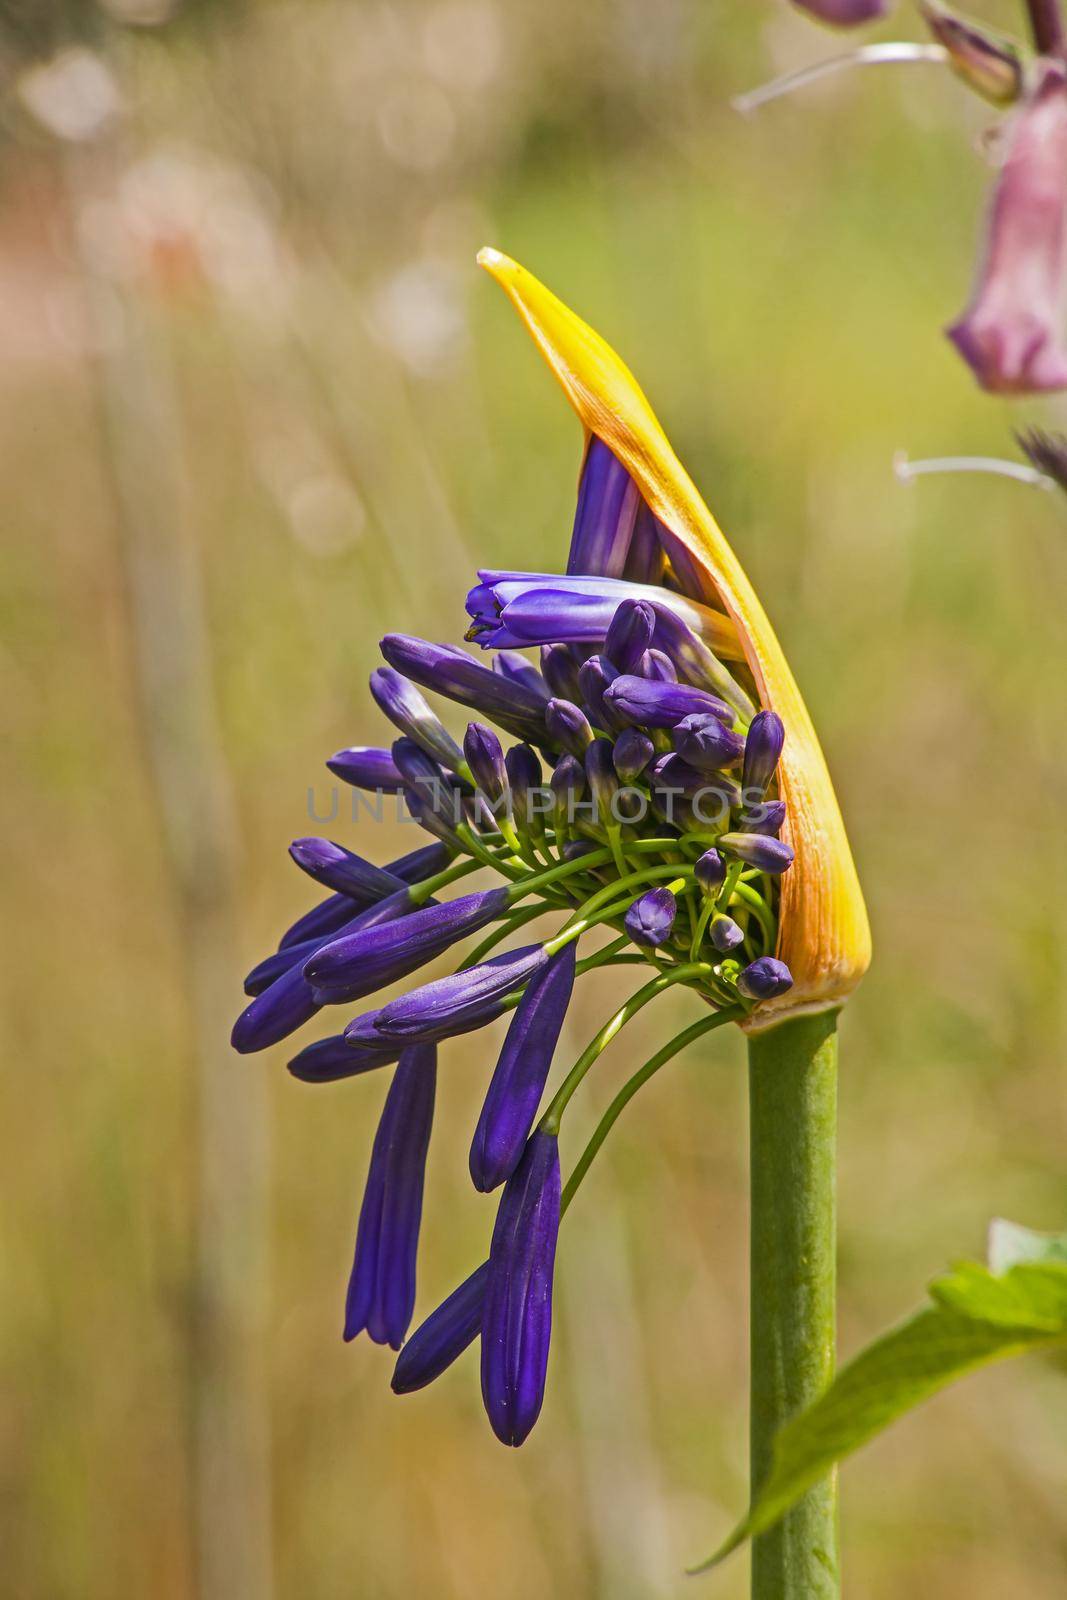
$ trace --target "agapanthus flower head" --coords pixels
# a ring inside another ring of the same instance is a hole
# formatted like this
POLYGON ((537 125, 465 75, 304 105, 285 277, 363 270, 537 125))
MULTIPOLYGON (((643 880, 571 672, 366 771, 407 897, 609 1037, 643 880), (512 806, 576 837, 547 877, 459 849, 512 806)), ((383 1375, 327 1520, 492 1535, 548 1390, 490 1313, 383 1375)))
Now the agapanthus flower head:
POLYGON ((1067 347, 1064 342, 1064 319, 1067 303, 1067 66, 1044 57, 1037 64, 1031 88, 1012 119, 1006 156, 994 185, 983 255, 969 306, 947 333, 983 387, 990 392, 1023 394, 1055 391, 1067 387, 1067 347))
POLYGON ((630 1014, 667 988, 684 985, 711 1019, 758 1030, 793 1012, 838 1007, 868 961, 867 923, 839 813, 811 723, 762 607, 627 371, 600 339, 517 265, 490 253, 484 262, 509 292, 588 430, 567 573, 480 573, 468 597, 472 638, 493 666, 452 645, 387 634, 372 692, 400 735, 388 750, 345 751, 344 775, 400 793, 435 843, 379 869, 343 845, 313 837, 292 845, 295 862, 332 893, 289 928, 280 946, 248 975, 257 992, 234 1028, 235 1047, 251 1052, 284 1038, 320 1010, 405 986, 292 1056, 288 1069, 302 1084, 332 1084, 397 1064, 371 1157, 344 1328, 398 1346, 411 1319, 422 1188, 438 1047, 505 1017, 509 1023, 471 1140, 470 1175, 481 1192, 504 1185, 489 1259, 421 1327, 399 1359, 393 1386, 402 1392, 430 1381, 480 1335, 483 1394, 494 1430, 508 1444, 521 1444, 541 1409, 547 1368, 553 1264, 562 1203, 557 1133, 571 1096, 630 1014), (643 967, 643 984, 550 1092, 549 1079, 574 983, 588 967, 643 967), (474 713, 459 742, 416 686, 474 713), (518 943, 518 930, 544 919, 534 942, 518 943), (482 888, 462 881, 484 872, 482 888))

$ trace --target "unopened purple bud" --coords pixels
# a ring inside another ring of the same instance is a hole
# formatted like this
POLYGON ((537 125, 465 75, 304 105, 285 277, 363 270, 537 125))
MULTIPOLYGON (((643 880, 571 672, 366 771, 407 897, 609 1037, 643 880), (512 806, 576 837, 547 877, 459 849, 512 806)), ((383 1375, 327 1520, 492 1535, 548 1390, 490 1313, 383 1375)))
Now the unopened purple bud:
POLYGON ((695 862, 694 873, 698 884, 706 895, 715 896, 725 881, 727 868, 718 851, 711 847, 695 862))
POLYGON ((399 1058, 400 1047, 380 1042, 375 1046, 362 1047, 353 1045, 343 1034, 318 1041, 306 1047, 288 1062, 288 1071, 298 1080, 313 1084, 339 1081, 395 1062, 399 1058))
POLYGON ((605 692, 605 703, 628 722, 639 726, 673 728, 686 717, 695 713, 706 714, 728 723, 733 720, 732 712, 722 701, 702 690, 679 683, 667 683, 623 674, 612 682, 605 692))
POLYGON ((771 957, 761 957, 746 967, 741 973, 737 981, 738 990, 748 998, 755 1000, 768 1000, 786 992, 793 987, 793 979, 788 967, 781 961, 771 957))
POLYGON ((677 914, 677 903, 674 895, 668 888, 658 887, 647 891, 629 907, 624 919, 626 930, 634 942, 641 946, 655 948, 660 946, 670 937, 677 914))
POLYGON ((390 751, 373 747, 353 746, 340 750, 326 762, 328 769, 341 780, 355 787, 374 792, 396 793, 402 788, 403 781, 395 766, 390 751))
POLYGON ((649 602, 640 600, 624 600, 617 609, 608 628, 603 647, 602 654, 619 674, 633 673, 638 670, 638 664, 651 643, 655 628, 656 617, 649 602))
POLYGON ((489 1265, 487 1260, 451 1294, 420 1326, 404 1345, 397 1359, 391 1386, 395 1393, 404 1394, 421 1389, 441 1375, 473 1342, 481 1330, 489 1265))
POLYGON ((585 752, 585 770, 598 819, 612 818, 612 810, 619 788, 618 781, 614 765, 612 740, 598 736, 585 752))
POLYGON ((570 574, 602 575, 619 578, 624 573, 641 496, 629 474, 604 442, 594 435, 590 439, 580 479, 576 512, 567 569, 570 574))
POLYGON ((471 722, 468 726, 464 740, 464 751, 475 785, 494 806, 503 798, 507 782, 503 751, 499 739, 492 729, 479 722, 471 722))
POLYGON ((711 693, 729 705, 746 721, 754 715, 756 708, 748 695, 705 642, 670 605, 657 601, 652 603, 656 616, 655 646, 666 654, 676 669, 679 679, 711 693))
POLYGON ((613 750, 613 760, 616 772, 624 784, 631 783, 644 772, 655 753, 655 746, 649 737, 636 728, 626 728, 615 740, 613 750))
POLYGON ((744 940, 744 932, 733 919, 725 915, 717 915, 712 918, 709 928, 709 935, 711 943, 718 952, 725 954, 739 946, 744 940))
POLYGON ((731 779, 721 772, 711 774, 699 771, 677 754, 669 754, 658 758, 649 769, 649 780, 656 789, 677 792, 698 803, 706 825, 726 827, 730 812, 740 804, 741 790, 731 779))
POLYGON ((511 1176, 519 1162, 535 1119, 572 992, 575 972, 576 942, 572 940, 533 977, 519 1001, 488 1089, 470 1151, 470 1172, 476 1189, 488 1193, 511 1176))
POLYGON ((624 720, 607 705, 604 692, 617 675, 613 667, 600 656, 593 655, 579 668, 578 677, 580 696, 594 725, 607 731, 615 731, 625 726, 624 720))
MULTIPOLYGON (((294 965, 303 965, 313 952, 325 942, 326 936, 308 939, 297 944, 289 945, 271 954, 251 969, 243 981, 244 994, 254 997, 262 993, 294 965)), ((351 921, 355 913, 354 903, 346 897, 338 897, 344 900, 347 910, 344 921, 351 921)))
MULTIPOLYGON (((296 920, 279 941, 279 951, 312 939, 319 941, 336 932, 352 918, 354 897, 348 894, 333 894, 296 920)), ((452 858, 452 852, 441 843, 421 847, 390 862, 381 870, 407 884, 416 884, 443 871, 452 858)))
POLYGON ((505 767, 510 792, 512 809, 517 821, 524 826, 537 828, 548 806, 541 765, 535 753, 528 744, 523 743, 511 747, 505 755, 505 767))
POLYGON ((502 676, 522 686, 543 700, 548 700, 550 692, 541 674, 521 653, 511 650, 499 650, 493 658, 493 670, 502 676))
POLYGON ((888 10, 888 0, 792 0, 796 6, 816 20, 834 27, 847 28, 867 24, 886 14, 888 10))
POLYGON ((453 770, 462 765, 463 754, 418 689, 400 673, 389 667, 375 669, 371 674, 369 682, 371 693, 380 709, 401 732, 444 766, 453 770))
POLYGON ((984 256, 969 306, 947 333, 986 391, 1001 393, 1042 393, 1067 388, 1067 356, 1062 333, 1067 267, 1067 70, 1063 63, 1044 57, 1036 64, 1034 88, 1013 120, 1007 154, 994 185, 984 256))
POLYGON ((438 906, 424 908, 392 922, 354 932, 322 946, 305 965, 304 974, 323 1004, 359 999, 410 974, 460 940, 500 917, 509 905, 508 890, 498 889, 468 895, 438 906))
POLYGON ((575 805, 585 794, 587 785, 584 764, 573 756, 566 754, 559 761, 551 774, 550 786, 555 799, 557 815, 569 816, 575 805))
POLYGON ((932 0, 920 0, 920 9, 931 32, 947 52, 950 67, 965 84, 994 104, 1007 105, 1017 100, 1024 90, 1024 72, 1020 51, 1011 41, 966 17, 953 12, 932 0))
POLYGON ((762 801, 758 806, 747 809, 742 813, 741 826, 743 831, 775 836, 779 834, 784 823, 787 809, 785 802, 778 800, 762 801))
POLYGON ((531 979, 550 959, 541 945, 535 945, 494 957, 478 965, 426 984, 402 996, 383 1007, 375 1019, 375 1027, 386 1039, 433 1040, 478 1027, 500 1015, 503 1000, 531 979))
POLYGON ((790 846, 779 839, 761 834, 736 832, 723 834, 718 841, 719 847, 749 865, 769 874, 776 875, 783 873, 791 864, 794 858, 794 852, 790 846))
POLYGON ((254 998, 237 1019, 231 1034, 231 1045, 238 1053, 247 1054, 264 1049, 286 1037, 317 1013, 321 1004, 304 978, 300 964, 294 964, 254 998))
POLYGON ((550 692, 555 697, 577 702, 580 696, 577 664, 568 646, 563 644, 545 645, 541 650, 542 674, 550 692))
POLYGON ((551 1332, 553 1275, 560 1214, 561 1189, 558 1142, 553 1134, 534 1132, 518 1166, 503 1190, 492 1239, 482 1325, 482 1396, 494 1433, 505 1445, 520 1446, 537 1420, 543 1403, 551 1332))
POLYGON ((389 634, 381 642, 382 652, 388 662, 406 677, 451 699, 487 715, 495 722, 522 737, 540 738, 543 734, 543 698, 524 685, 481 666, 459 649, 434 644, 408 635, 389 634))
POLYGON ((731 731, 717 716, 701 713, 685 716, 673 729, 673 742, 678 753, 691 765, 702 771, 716 772, 738 761, 744 752, 745 742, 743 737, 731 731))
POLYGON ((294 862, 317 882, 349 897, 350 901, 366 903, 395 892, 405 886, 403 880, 339 845, 323 838, 307 837, 292 841, 288 851, 294 862))
POLYGON ((678 675, 669 657, 661 650, 653 648, 645 651, 635 669, 637 675, 656 681, 665 682, 677 682, 678 675))
POLYGON ((436 1052, 433 1046, 415 1045, 405 1050, 398 1063, 377 1130, 359 1220, 354 1260, 346 1298, 344 1338, 347 1343, 365 1329, 373 1341, 399 1350, 409 1326, 415 1302, 416 1261, 422 1206, 426 1156, 432 1127, 436 1080, 436 1052))
POLYGON ((747 734, 742 774, 742 786, 746 801, 750 804, 754 797, 762 797, 773 777, 784 745, 785 732, 782 720, 774 711, 760 711, 753 719, 747 734))
POLYGON ((578 759, 583 759, 585 750, 595 736, 588 720, 580 708, 566 700, 553 699, 548 702, 545 715, 546 726, 550 737, 555 744, 578 759))

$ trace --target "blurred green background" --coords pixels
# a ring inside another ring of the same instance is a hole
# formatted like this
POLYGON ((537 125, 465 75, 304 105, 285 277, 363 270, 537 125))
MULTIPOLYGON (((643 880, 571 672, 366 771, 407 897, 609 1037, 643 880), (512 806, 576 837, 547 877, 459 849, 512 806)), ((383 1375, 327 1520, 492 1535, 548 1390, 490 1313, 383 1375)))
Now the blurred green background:
MULTIPOLYGON (((557 1331, 544 1416, 522 1452, 503 1453, 485 1424, 470 1356, 422 1396, 392 1397, 389 1353, 338 1336, 359 1198, 384 1079, 307 1089, 285 1075, 286 1048, 239 1060, 226 1045, 243 974, 313 896, 284 856, 290 837, 323 830, 382 860, 410 845, 410 831, 308 822, 308 789, 328 808, 327 753, 381 735, 364 683, 385 627, 457 638, 475 565, 559 566, 569 531, 581 434, 475 250, 490 241, 527 262, 625 353, 766 599, 825 738, 872 908, 877 962, 842 1023, 841 1348, 846 1353, 918 1303, 925 1280, 954 1257, 980 1254, 992 1214, 1048 1229, 1064 1226, 1066 507, 1050 496, 986 477, 894 482, 893 453, 1014 452, 1009 431, 1031 415, 980 395, 938 331, 966 299, 987 171, 977 146, 988 114, 943 72, 924 66, 851 75, 744 119, 728 100, 757 81, 841 46, 777 0, 515 0, 108 1, 107 6, 5 2, 0 50, 0 477, 3 595, 6 1068, 0 1089, 0 1474, 5 1593, 22 1600, 170 1597, 673 1597, 697 1592, 680 1570, 722 1534, 746 1500, 745 1093, 741 1039, 719 1035, 672 1066, 624 1118, 568 1221, 560 1253, 557 1331)), ((843 1473, 846 1592, 868 1600, 1052 1600, 1067 1580, 1067 1384, 1035 1358, 965 1382, 863 1452, 843 1473)), ((494 1207, 470 1191, 465 1153, 495 1041, 480 1035, 444 1051, 424 1224, 419 1316, 482 1257, 494 1207)), ((647 1044, 690 1016, 680 998, 602 1060, 563 1159, 647 1044)), ((621 991, 612 975, 584 985, 568 1027, 577 1050, 621 991)), ((747 1592, 744 1554, 699 1590, 733 1600, 747 1592)), ((906 10, 882 34, 918 33, 906 10)))

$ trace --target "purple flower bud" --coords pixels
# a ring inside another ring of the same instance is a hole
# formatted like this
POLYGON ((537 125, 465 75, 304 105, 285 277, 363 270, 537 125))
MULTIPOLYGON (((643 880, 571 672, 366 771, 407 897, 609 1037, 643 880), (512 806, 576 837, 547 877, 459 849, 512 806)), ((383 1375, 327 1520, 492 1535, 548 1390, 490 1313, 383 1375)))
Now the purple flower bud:
POLYGON ((604 692, 617 675, 613 667, 598 655, 592 655, 578 670, 578 679, 580 695, 594 725, 608 731, 617 731, 625 725, 623 719, 607 706, 604 692))
POLYGON ((776 875, 783 873, 791 864, 794 858, 794 852, 790 846, 779 839, 761 834, 736 832, 723 834, 718 841, 719 847, 749 865, 769 874, 776 875))
POLYGON ((680 680, 712 693, 733 708, 744 721, 750 719, 757 710, 750 698, 704 640, 668 605, 656 600, 652 604, 656 615, 655 647, 665 653, 675 668, 680 680))
POLYGON ((354 1046, 343 1034, 318 1041, 308 1046, 288 1062, 288 1071, 298 1080, 314 1084, 338 1081, 396 1062, 400 1053, 400 1047, 382 1043, 367 1047, 354 1046))
POLYGON ((663 527, 642 498, 639 505, 623 578, 631 582, 660 587, 664 576, 664 562, 663 527))
POLYGON ((410 974, 463 938, 496 920, 509 906, 508 890, 497 889, 464 896, 439 906, 423 908, 397 920, 371 928, 363 928, 322 946, 306 963, 303 973, 321 1003, 335 1003, 361 998, 410 974))
POLYGON ((471 722, 468 726, 464 740, 464 752, 476 786, 493 806, 503 798, 506 788, 506 773, 503 752, 499 739, 492 729, 479 722, 471 722))
POLYGON ((583 759, 585 750, 595 737, 588 720, 580 708, 565 700, 553 699, 548 702, 545 718, 549 736, 555 744, 578 759, 583 759))
POLYGON ((371 693, 379 708, 402 733, 447 768, 454 770, 463 762, 462 753, 418 689, 400 673, 389 667, 375 669, 371 674, 369 682, 371 693))
POLYGON ((532 978, 518 1003, 488 1090, 470 1150, 470 1172, 476 1189, 488 1193, 511 1176, 520 1161, 538 1109, 573 988, 577 942, 571 941, 532 978))
POLYGON ((726 866, 717 850, 711 847, 695 862, 694 871, 697 882, 705 894, 714 897, 725 882, 726 874, 726 866))
POLYGON ((574 805, 584 796, 587 788, 584 763, 568 753, 561 757, 551 775, 550 786, 555 799, 557 816, 561 814, 570 820, 574 805))
POLYGON ((585 753, 585 770, 598 820, 614 820, 612 808, 619 790, 619 786, 613 760, 613 744, 608 738, 598 737, 588 747, 585 753))
POLYGON ((461 1031, 470 1031, 501 1014, 503 1000, 531 979, 550 959, 541 945, 535 945, 494 957, 478 965, 426 984, 388 1003, 377 1015, 374 1026, 386 1039, 417 1040, 437 1040, 461 1031))
POLYGON ((583 856, 593 853, 599 848, 593 841, 586 839, 575 839, 567 842, 562 848, 561 856, 564 861, 569 862, 579 859, 583 856))
MULTIPOLYGON (((314 938, 319 940, 335 932, 352 918, 353 897, 347 894, 335 894, 320 903, 292 924, 279 942, 279 951, 314 938)), ((451 858, 451 852, 440 843, 421 847, 387 864, 382 870, 408 884, 418 883, 444 870, 451 858)))
POLYGON ((994 186, 984 255, 969 306, 947 333, 986 391, 1001 393, 1041 393, 1067 388, 1067 356, 1062 337, 1067 267, 1067 70, 1062 63, 1043 57, 1035 67, 1035 86, 1012 123, 1007 155, 994 186))
POLYGON ((655 746, 650 738, 635 728, 627 728, 615 740, 613 750, 613 762, 620 780, 625 784, 631 783, 644 772, 655 753, 655 746))
POLYGON ((548 806, 548 796, 539 759, 529 745, 523 743, 509 748, 505 758, 505 767, 510 791, 512 811, 520 825, 537 827, 548 806))
POLYGON ((954 13, 932 0, 920 0, 920 11, 934 36, 947 52, 950 67, 965 84, 995 104, 1004 105, 1014 102, 1023 93, 1024 75, 1021 55, 1017 47, 1008 40, 967 18, 954 13))
POLYGON ((404 1394, 423 1388, 443 1373, 478 1336, 481 1330, 489 1265, 487 1260, 451 1294, 420 1326, 403 1347, 397 1360, 391 1385, 395 1393, 404 1394))
POLYGON ((740 760, 745 748, 745 738, 733 732, 716 716, 703 713, 687 715, 675 726, 672 737, 677 752, 692 766, 702 771, 716 772, 740 760))
POLYGON ((562 644, 542 646, 541 653, 542 674, 551 694, 555 697, 576 702, 580 697, 577 663, 568 647, 562 644))
POLYGON ((746 997, 755 1000, 768 1000, 786 992, 793 986, 792 974, 784 963, 774 958, 762 957, 747 966, 738 977, 738 989, 746 997))
POLYGON ((381 650, 387 661, 406 677, 451 699, 489 716, 495 722, 522 737, 543 737, 543 698, 522 684, 482 667, 462 651, 401 634, 389 634, 381 641, 381 650))
POLYGON ((353 746, 340 750, 326 762, 328 769, 341 780, 355 787, 374 792, 396 793, 402 788, 402 781, 389 751, 373 747, 353 746))
POLYGON ((595 435, 590 438, 580 478, 577 506, 567 567, 569 574, 597 574, 618 578, 624 573, 641 496, 629 474, 607 446, 595 435))
POLYGON ((454 831, 463 820, 462 796, 471 792, 465 781, 446 773, 432 757, 410 739, 400 738, 392 746, 394 760, 405 782, 404 794, 409 811, 422 825, 445 841, 461 845, 454 831))
POLYGON ((382 898, 404 887, 404 881, 387 870, 379 867, 343 847, 324 838, 304 837, 293 841, 289 848, 289 855, 299 867, 316 881, 348 897, 351 902, 366 903, 382 898))
POLYGON ((888 10, 888 0, 792 0, 796 6, 816 20, 835 27, 846 28, 866 24, 886 14, 888 10))
POLYGON ((779 834, 786 817, 786 804, 780 800, 762 801, 759 805, 742 812, 741 827, 743 831, 775 836, 779 834))
POLYGON ((725 954, 739 946, 744 941, 744 933, 737 923, 727 915, 717 915, 712 918, 708 931, 711 943, 718 952, 725 954))
POLYGON ((707 825, 727 826, 730 811, 740 804, 741 792, 738 786, 723 773, 711 774, 699 771, 677 754, 670 754, 657 758, 649 770, 649 780, 656 790, 675 791, 699 803, 707 825))
POLYGON ((606 633, 602 654, 619 674, 636 673, 641 658, 652 642, 656 620, 655 614, 649 602, 640 600, 624 600, 616 610, 606 633))
POLYGON ((710 715, 725 723, 733 721, 733 715, 728 706, 707 692, 688 685, 650 680, 632 675, 622 675, 614 680, 605 691, 605 701, 609 708, 631 723, 647 727, 672 728, 690 714, 698 713, 710 715))
POLYGON ((482 1325, 482 1391, 484 1404, 495 1434, 506 1445, 521 1446, 537 1419, 543 1402, 551 1331, 553 1272, 560 1213, 561 1184, 557 1138, 540 1130, 531 1137, 519 1165, 503 1190, 492 1239, 482 1325))
POLYGON ((661 682, 678 682, 678 675, 669 657, 661 650, 653 648, 645 651, 635 669, 638 676, 661 682))
POLYGON ((671 936, 677 912, 677 903, 674 895, 668 888, 658 887, 646 891, 626 912, 624 920, 627 931, 634 942, 641 946, 657 948, 671 936))
POLYGON ((426 1157, 432 1125, 436 1083, 436 1052, 433 1046, 415 1045, 404 1051, 396 1068, 377 1130, 359 1220, 354 1260, 346 1298, 344 1338, 347 1343, 365 1329, 374 1342, 400 1349, 414 1310, 417 1247, 421 1217, 426 1157))
POLYGON ((493 658, 493 670, 503 677, 524 687, 543 701, 548 700, 550 692, 540 672, 519 651, 501 650, 493 658))
POLYGON ((774 711, 760 711, 753 719, 747 734, 742 775, 742 786, 746 803, 751 804, 755 798, 762 798, 775 773, 784 743, 785 731, 781 718, 774 711))
MULTIPOLYGON (((298 944, 287 946, 273 953, 253 967, 246 976, 243 986, 245 994, 253 997, 262 993, 293 966, 302 966, 314 951, 325 942, 326 936, 305 940, 298 944)), ((346 896, 339 896, 347 906, 345 922, 351 921, 355 914, 355 904, 346 896)))

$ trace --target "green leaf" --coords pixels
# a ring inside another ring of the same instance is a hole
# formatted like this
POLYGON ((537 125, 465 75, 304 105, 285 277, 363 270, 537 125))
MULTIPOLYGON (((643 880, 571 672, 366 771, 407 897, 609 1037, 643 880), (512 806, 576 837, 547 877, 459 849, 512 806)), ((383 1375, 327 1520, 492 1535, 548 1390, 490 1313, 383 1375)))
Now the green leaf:
POLYGON ((1067 1253, 1061 1254, 1065 1240, 1045 1239, 1040 1253, 1031 1242, 1044 1236, 1000 1238, 998 1259, 1018 1261, 997 1275, 979 1264, 965 1263, 931 1285, 932 1305, 884 1335, 842 1368, 824 1396, 785 1426, 775 1440, 773 1467, 747 1514, 714 1555, 691 1571, 703 1571, 721 1561, 746 1539, 765 1532, 835 1465, 908 1411, 957 1378, 990 1362, 1067 1340, 1067 1253))

